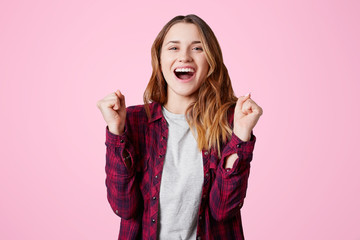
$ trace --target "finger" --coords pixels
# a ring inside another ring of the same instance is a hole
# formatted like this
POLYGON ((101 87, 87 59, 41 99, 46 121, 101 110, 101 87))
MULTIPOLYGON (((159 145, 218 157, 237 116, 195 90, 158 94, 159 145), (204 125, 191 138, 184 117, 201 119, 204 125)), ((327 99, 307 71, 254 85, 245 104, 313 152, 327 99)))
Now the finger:
POLYGON ((125 97, 118 89, 115 93, 119 99, 120 101, 119 108, 126 108, 125 97))
POLYGON ((126 108, 125 97, 120 91, 120 107, 122 108, 126 108))
POLYGON ((242 109, 243 107, 244 102, 248 100, 249 98, 250 100, 251 94, 252 93, 248 93, 248 94, 244 96, 240 96, 238 99, 237 103, 236 104, 238 108, 242 109))
POLYGON ((242 108, 243 109, 241 109, 244 114, 249 114, 253 112, 253 105, 251 101, 251 99, 248 99, 243 103, 242 108))
POLYGON ((262 108, 255 103, 254 104, 252 107, 252 111, 257 114, 260 115, 264 114, 263 113, 263 112, 262 108))
POLYGON ((249 99, 244 103, 243 108, 242 110, 247 112, 248 113, 254 113, 260 115, 262 115, 262 111, 263 112, 261 107, 256 104, 252 99, 249 99))
POLYGON ((106 101, 109 100, 113 100, 119 97, 117 96, 116 92, 114 92, 110 94, 103 98, 102 100, 106 101))
POLYGON ((121 105, 121 93, 119 89, 118 89, 113 93, 115 93, 116 99, 116 103, 114 105, 113 109, 117 111, 118 110, 120 109, 121 105))
POLYGON ((116 93, 114 93, 110 95, 108 99, 106 99, 106 101, 107 107, 111 108, 116 111, 120 109, 120 102, 119 98, 116 93))
POLYGON ((115 103, 113 109, 117 111, 118 110, 119 110, 121 105, 120 104, 120 100, 121 99, 117 98, 115 103))

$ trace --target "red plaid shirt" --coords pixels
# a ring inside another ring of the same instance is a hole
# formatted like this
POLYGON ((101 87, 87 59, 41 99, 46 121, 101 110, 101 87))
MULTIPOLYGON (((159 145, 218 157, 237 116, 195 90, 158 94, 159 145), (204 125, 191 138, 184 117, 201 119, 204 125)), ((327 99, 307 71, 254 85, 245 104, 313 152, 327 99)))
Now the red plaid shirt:
MULTIPOLYGON (((121 225, 118 239, 140 239, 153 240, 157 239, 158 232, 159 195, 162 173, 167 146, 168 129, 166 121, 162 114, 161 104, 156 103, 150 103, 150 110, 152 118, 148 119, 143 105, 127 107, 125 131, 121 136, 115 135, 106 130, 106 183, 108 200, 115 214, 121 217, 121 225), (128 169, 125 164, 126 155, 133 165, 128 169)), ((253 133, 249 142, 242 141, 233 133, 231 139, 221 147, 222 151, 220 160, 215 149, 202 151, 204 175, 204 182, 202 192, 202 197, 197 219, 197 239, 219 239, 224 240, 229 239, 244 239, 240 212, 246 193, 252 155, 256 139, 253 133), (237 152, 238 158, 231 169, 223 169, 225 157, 237 152)), ((229 124, 233 125, 233 107, 229 112, 229 124)))

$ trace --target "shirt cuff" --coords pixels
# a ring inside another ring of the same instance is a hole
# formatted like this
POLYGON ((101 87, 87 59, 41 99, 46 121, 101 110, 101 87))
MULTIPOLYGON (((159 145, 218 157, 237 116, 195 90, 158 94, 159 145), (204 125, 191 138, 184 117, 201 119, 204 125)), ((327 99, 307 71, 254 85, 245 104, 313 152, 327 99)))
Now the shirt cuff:
POLYGON ((250 163, 252 159, 253 155, 254 145, 255 147, 256 138, 252 131, 250 140, 245 142, 243 141, 233 133, 230 140, 223 150, 222 158, 220 163, 220 167, 223 174, 229 175, 233 173, 237 173, 239 170, 241 163, 250 163), (226 158, 235 153, 239 156, 238 157, 231 168, 224 169, 225 162, 226 158))
POLYGON ((132 174, 134 170, 134 161, 132 153, 134 153, 134 151, 133 147, 129 142, 127 136, 127 130, 126 125, 124 131, 121 135, 117 135, 110 132, 108 126, 106 128, 106 140, 105 144, 106 146, 110 146, 116 148, 120 155, 120 158, 124 165, 127 170, 126 169, 127 174, 132 174), (126 159, 130 159, 130 168, 128 168, 126 163, 126 159), (125 152, 125 157, 124 155, 125 152))
POLYGON ((111 145, 116 147, 120 147, 122 144, 124 147, 126 140, 126 129, 121 135, 117 135, 110 132, 108 126, 106 126, 106 145, 111 145))

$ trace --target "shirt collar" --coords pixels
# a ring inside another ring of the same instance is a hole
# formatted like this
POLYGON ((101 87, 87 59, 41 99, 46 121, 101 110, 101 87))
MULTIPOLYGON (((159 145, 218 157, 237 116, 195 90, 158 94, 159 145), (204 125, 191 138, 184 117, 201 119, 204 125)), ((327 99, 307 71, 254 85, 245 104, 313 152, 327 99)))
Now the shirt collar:
POLYGON ((153 122, 163 117, 162 110, 162 105, 160 103, 156 102, 153 102, 149 104, 150 111, 151 115, 151 119, 149 119, 149 122, 153 122))

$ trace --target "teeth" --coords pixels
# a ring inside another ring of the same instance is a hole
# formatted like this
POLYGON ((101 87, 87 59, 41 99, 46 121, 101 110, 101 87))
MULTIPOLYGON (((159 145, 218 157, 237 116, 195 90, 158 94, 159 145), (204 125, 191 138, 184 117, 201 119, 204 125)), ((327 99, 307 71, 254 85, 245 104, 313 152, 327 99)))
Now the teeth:
POLYGON ((194 70, 190 68, 179 68, 175 69, 175 72, 194 72, 194 70))

